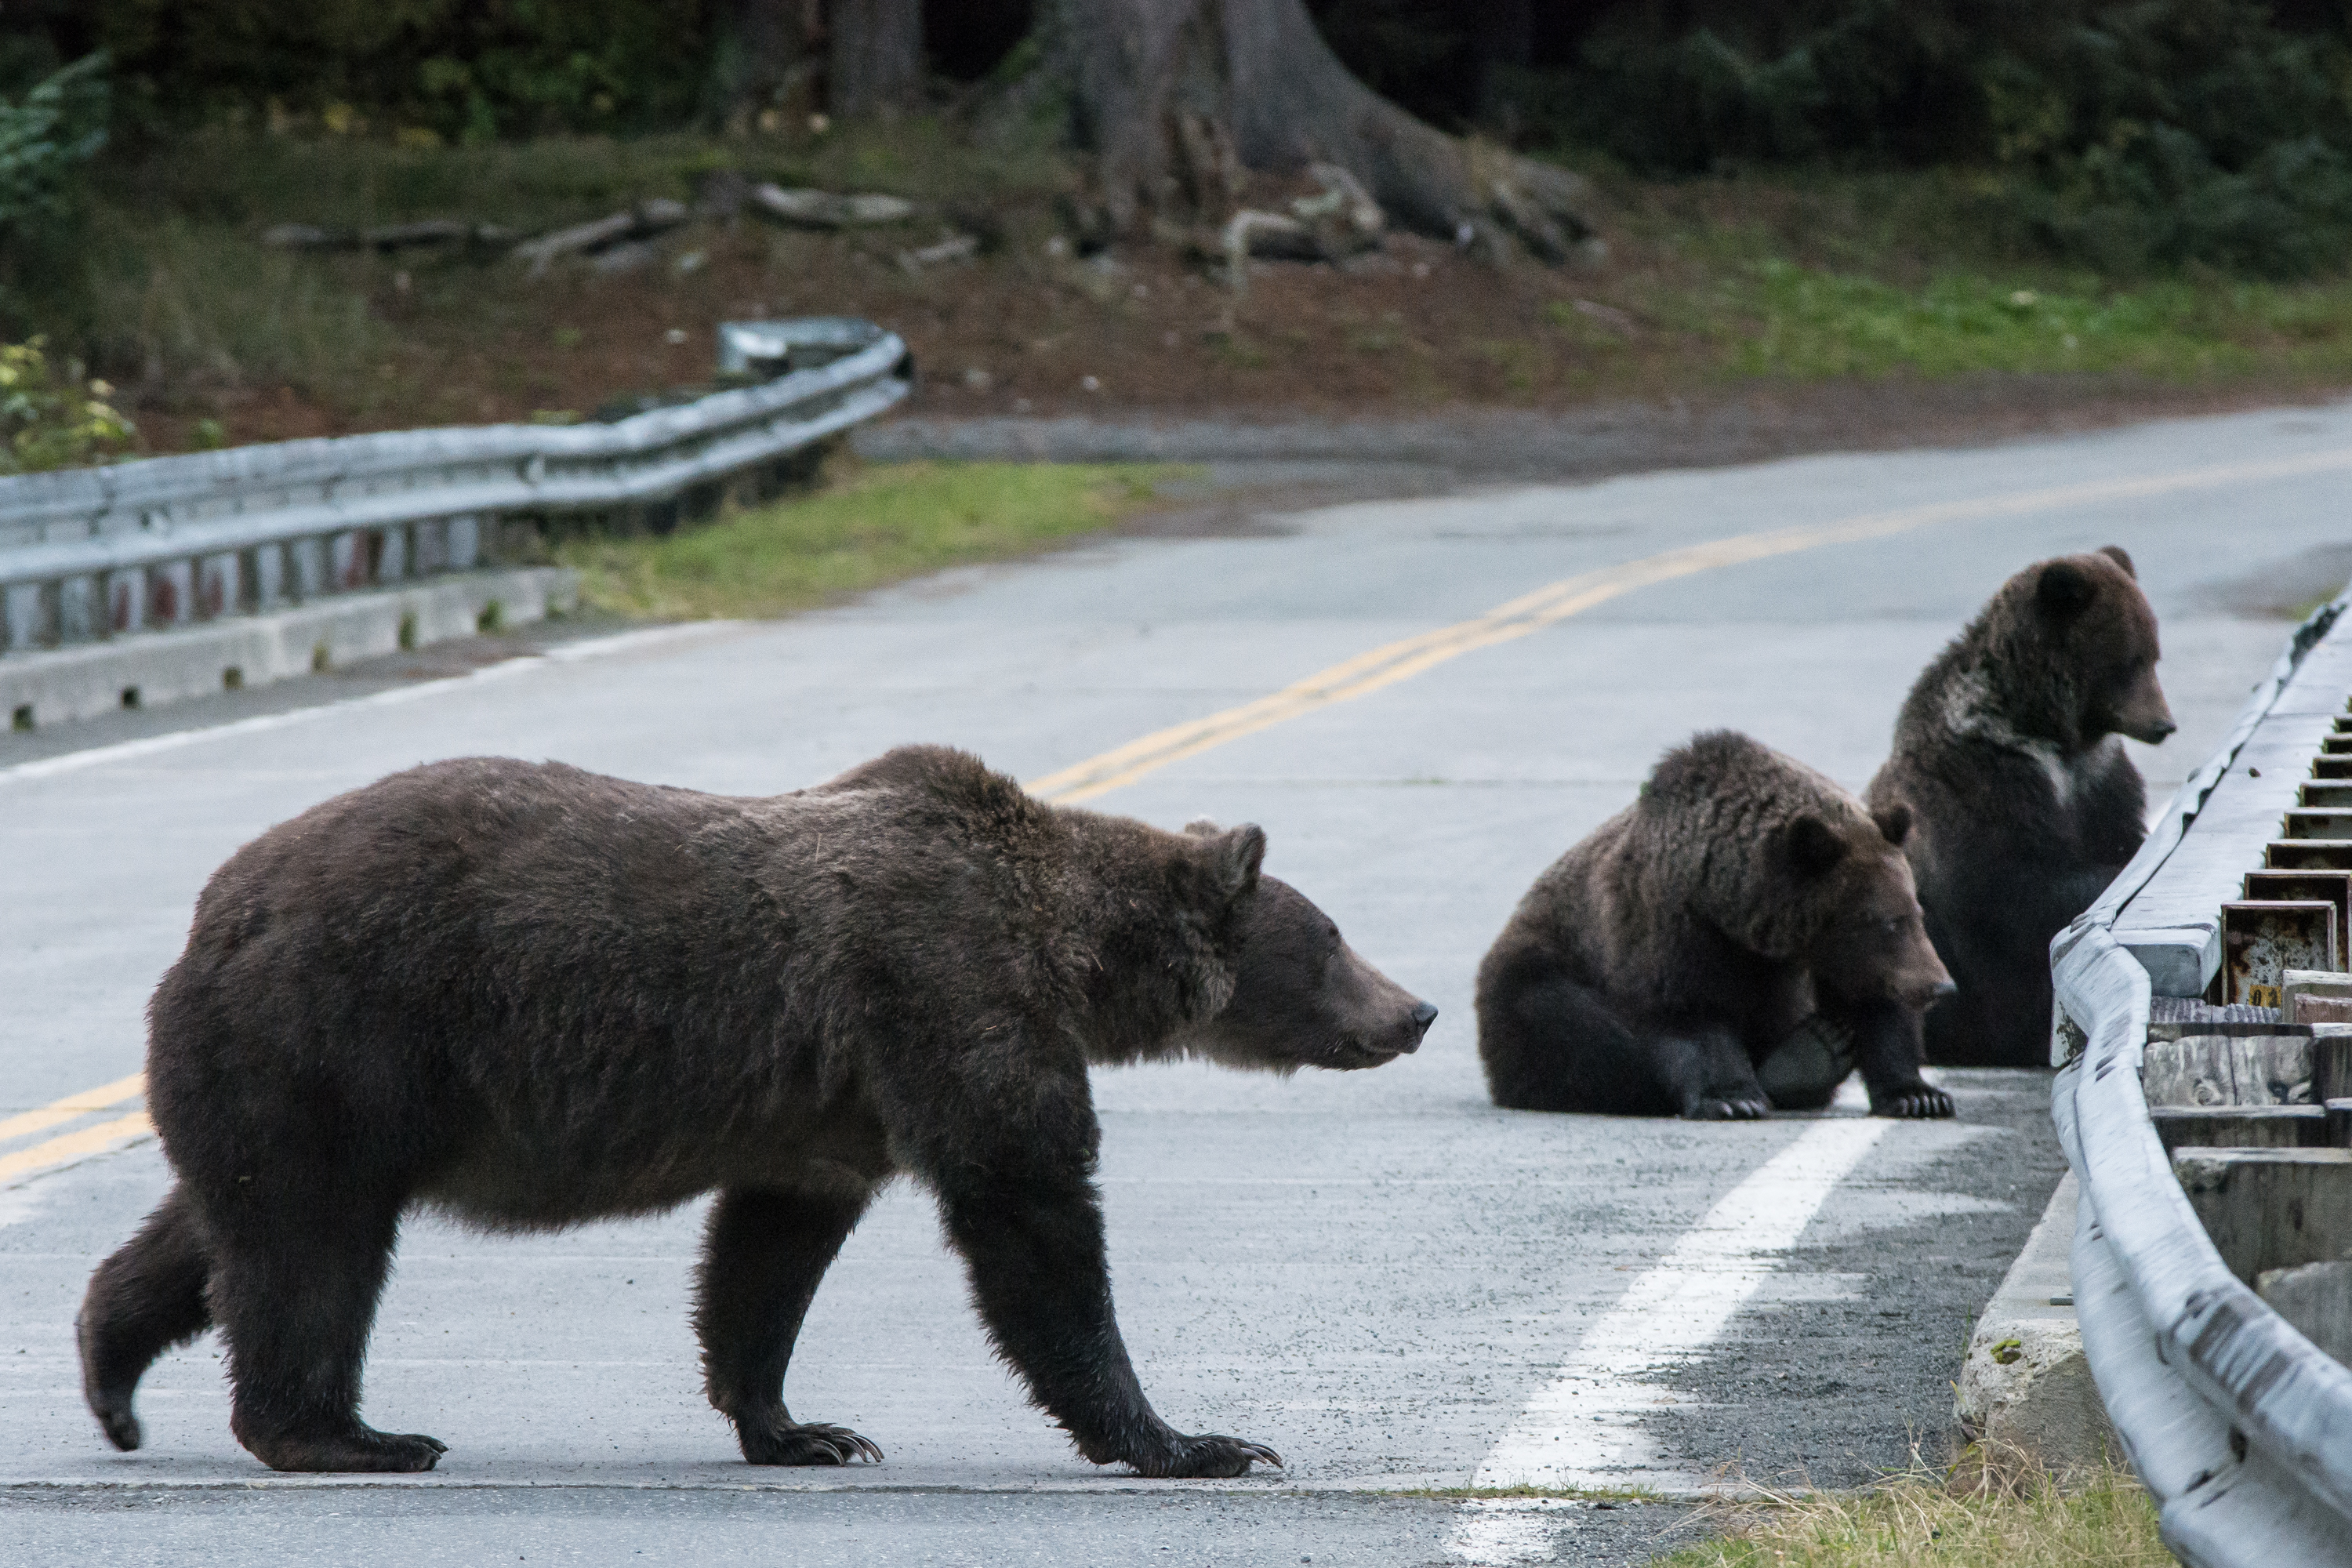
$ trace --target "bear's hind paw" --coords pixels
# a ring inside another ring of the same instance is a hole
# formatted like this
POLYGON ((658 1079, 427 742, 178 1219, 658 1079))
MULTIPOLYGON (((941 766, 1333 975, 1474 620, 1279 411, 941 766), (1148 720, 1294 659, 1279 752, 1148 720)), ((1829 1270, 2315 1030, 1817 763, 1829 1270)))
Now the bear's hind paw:
POLYGON ((1705 1097, 1696 1100, 1683 1111, 1684 1119, 1704 1121, 1762 1119, 1767 1113, 1769 1105, 1763 1099, 1705 1097))
POLYGON ((1163 1459, 1154 1462, 1131 1461, 1139 1473, 1154 1478, 1179 1479, 1231 1478, 1245 1475, 1254 1462, 1276 1468, 1284 1468, 1280 1455, 1266 1446, 1223 1435, 1204 1434, 1177 1436, 1174 1450, 1163 1459))
POLYGON ((785 1424, 772 1429, 745 1428, 739 1433, 746 1462, 757 1465, 780 1466, 842 1466, 861 1460, 879 1464, 885 1459, 882 1450, 870 1440, 847 1427, 821 1424, 785 1424))
POLYGON ((279 1471, 310 1473, 420 1473, 433 1469, 447 1446, 427 1435, 382 1433, 355 1421, 347 1428, 325 1433, 283 1435, 246 1444, 264 1463, 279 1471))

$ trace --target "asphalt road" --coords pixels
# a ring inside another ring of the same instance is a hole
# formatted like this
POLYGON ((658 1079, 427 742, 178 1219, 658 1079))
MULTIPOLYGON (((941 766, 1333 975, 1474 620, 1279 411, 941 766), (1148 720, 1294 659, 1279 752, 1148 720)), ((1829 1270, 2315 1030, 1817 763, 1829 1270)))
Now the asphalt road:
MULTIPOLYGON (((1149 1393, 1174 1423, 1271 1443, 1289 1468, 1235 1484, 1144 1483, 1083 1465, 991 1357, 922 1194, 896 1189, 855 1236, 816 1299, 787 1390, 795 1415, 853 1425, 888 1451, 883 1466, 782 1473, 746 1468, 699 1394, 685 1303, 698 1213, 519 1240, 413 1220, 376 1327, 364 1414, 451 1446, 430 1477, 377 1481, 272 1477, 233 1442, 215 1342, 165 1358, 141 1391, 149 1447, 114 1455, 80 1406, 69 1326, 86 1276, 164 1190, 161 1152, 137 1140, 0 1189, 0 1540, 18 1563, 811 1561, 1637 1563, 1709 1526, 1680 1503, 1446 1496, 1468 1486, 1640 1487, 1680 1498, 1726 1478, 1847 1485, 1948 1447, 1950 1388, 1969 1325, 2043 1204, 2060 1166, 2039 1073, 1949 1073, 1956 1121, 1893 1125, 1832 1114, 1727 1126, 1504 1113, 1484 1100, 1469 995, 1476 959, 1533 875, 1628 798, 1658 752, 1706 726, 1741 727, 1860 787, 1915 673, 2005 575, 2037 556, 2120 542, 2165 622, 2164 677, 2183 731, 2142 760, 2158 799, 2216 742, 2300 607, 2352 574, 2344 521, 2352 406, 2191 421, 1981 450, 1830 458, 1244 518, 1226 537, 1121 537, 1021 565, 954 573, 822 615, 569 647, 440 684, 316 682, 0 742, 0 1120, 137 1071, 144 995, 175 952, 202 879, 240 841, 323 797, 418 761, 483 752, 555 759, 639 778, 742 794, 796 788, 901 741, 952 742, 1033 780, 1407 639, 1367 680, 1327 682, 1090 802, 1172 826, 1202 815, 1265 825, 1271 868, 1316 897, 1366 954, 1444 1010, 1421 1054, 1373 1073, 1269 1079, 1182 1066, 1098 1074, 1107 1204, 1121 1321, 1149 1393), (1494 609, 1570 577, 1580 583, 1499 619, 1494 609)), ((0 1142, 0 1158, 121 1119, 135 1100, 0 1142)))

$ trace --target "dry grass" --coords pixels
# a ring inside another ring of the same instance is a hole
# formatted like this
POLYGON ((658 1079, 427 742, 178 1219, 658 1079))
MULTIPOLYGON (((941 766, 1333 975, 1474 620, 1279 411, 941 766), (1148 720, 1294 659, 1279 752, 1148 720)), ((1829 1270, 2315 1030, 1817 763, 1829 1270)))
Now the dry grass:
POLYGON ((2156 1509, 2149 1495, 2128 1474, 2109 1470, 2062 1483, 2041 1479, 2010 1486, 1955 1484, 1952 1479, 1925 1471, 1896 1476, 1871 1488, 1852 1493, 1761 1493, 1729 1509, 1733 1526, 1724 1537, 1655 1559, 1651 1568, 2149 1568, 2173 1561, 2158 1538, 2156 1509))

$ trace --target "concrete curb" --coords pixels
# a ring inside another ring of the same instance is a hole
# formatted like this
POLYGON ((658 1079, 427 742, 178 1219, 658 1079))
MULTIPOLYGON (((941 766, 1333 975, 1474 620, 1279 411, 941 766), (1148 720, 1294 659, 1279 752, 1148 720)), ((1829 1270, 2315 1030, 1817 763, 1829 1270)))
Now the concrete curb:
POLYGON ((431 578, 403 587, 338 595, 281 612, 121 637, 108 642, 0 657, 0 702, 16 728, 29 728, 273 682, 339 665, 477 633, 490 620, 506 626, 530 623, 578 606, 578 575, 568 568, 535 567, 490 570, 431 578))
POLYGON ((2099 1468, 2118 1461, 2122 1455, 2084 1354, 2073 1294, 2071 1252, 2077 1227, 2078 1181, 2070 1169, 1976 1326, 1956 1388, 1955 1412, 1964 1432, 1996 1458, 2028 1460, 2057 1474, 2099 1468))

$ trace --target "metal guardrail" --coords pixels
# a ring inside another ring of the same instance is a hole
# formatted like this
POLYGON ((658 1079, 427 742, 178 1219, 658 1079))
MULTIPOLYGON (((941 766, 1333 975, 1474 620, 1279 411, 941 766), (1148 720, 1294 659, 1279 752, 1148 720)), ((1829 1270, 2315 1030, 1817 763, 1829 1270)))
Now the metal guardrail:
POLYGON ((2154 995, 2201 996, 2221 956, 2215 913, 2292 803, 2300 771, 2352 689, 2352 620, 2335 635, 2352 594, 2307 620, 2248 705, 2228 742, 2179 791, 2141 850, 2095 905, 2054 941, 2054 1119, 2082 1190, 2072 1263, 2076 1313, 2094 1378, 2136 1471, 2158 1500, 2164 1541, 2192 1568, 2352 1565, 2352 1373, 2285 1321, 2230 1269, 2190 1205, 2152 1121, 2140 1075, 2154 995))
POLYGON ((721 369, 782 372, 767 382, 597 425, 458 427, 306 440, 0 479, 0 654, 270 610, 324 595, 499 561, 504 520, 600 512, 664 502, 761 468, 889 407, 907 395, 912 360, 898 337, 863 321, 812 319, 720 327, 721 369))

